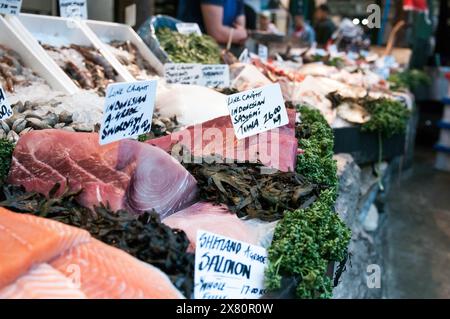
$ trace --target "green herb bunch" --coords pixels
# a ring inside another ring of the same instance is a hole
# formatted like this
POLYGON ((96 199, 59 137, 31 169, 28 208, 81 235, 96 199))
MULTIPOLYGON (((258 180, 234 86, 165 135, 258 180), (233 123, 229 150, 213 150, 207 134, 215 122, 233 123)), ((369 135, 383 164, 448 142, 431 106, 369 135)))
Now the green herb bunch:
POLYGON ((273 241, 269 251, 269 259, 270 263, 266 273, 266 283, 268 288, 272 290, 280 290, 282 277, 295 277, 299 282, 296 288, 296 297, 301 298, 330 298, 332 294, 332 282, 326 273, 328 264, 335 261, 339 262, 345 259, 347 255, 347 249, 351 236, 351 232, 334 211, 338 183, 336 163, 333 159, 333 132, 319 111, 300 106, 301 119, 302 123, 298 129, 299 145, 305 152, 298 157, 297 172, 301 173, 313 183, 322 184, 323 190, 317 200, 308 208, 287 212, 276 228, 273 241))
POLYGON ((12 159, 12 156, 14 148, 14 144, 9 141, 5 139, 0 139, 0 185, 2 185, 7 177, 8 175, 12 159))
POLYGON ((221 51, 214 39, 209 36, 205 35, 200 36, 194 33, 186 35, 173 31, 167 28, 160 28, 156 34, 162 48, 169 56, 170 60, 175 63, 189 63, 212 64, 219 64, 221 61, 221 51))
POLYGON ((392 74, 388 79, 390 85, 390 89, 394 91, 407 90, 405 89, 413 90, 417 88, 422 85, 430 85, 431 81, 428 75, 422 71, 415 69, 407 70, 400 72, 392 74))
POLYGON ((379 99, 377 100, 369 101, 365 103, 364 107, 368 110, 371 115, 371 120, 362 126, 362 131, 376 132, 381 133, 382 136, 389 137, 393 135, 402 133, 405 131, 410 112, 401 102, 388 99, 379 99))

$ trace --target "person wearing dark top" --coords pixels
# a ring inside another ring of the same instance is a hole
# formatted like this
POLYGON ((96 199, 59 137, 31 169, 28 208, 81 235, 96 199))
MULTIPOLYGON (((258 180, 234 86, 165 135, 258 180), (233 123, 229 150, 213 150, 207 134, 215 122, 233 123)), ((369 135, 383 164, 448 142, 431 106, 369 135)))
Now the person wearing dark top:
POLYGON ((187 22, 197 23, 203 31, 214 38, 219 44, 225 44, 229 41, 230 37, 233 44, 243 44, 248 37, 245 25, 244 5, 243 0, 180 0, 178 11, 178 19, 187 22))
POLYGON ((336 27, 329 16, 330 16, 330 11, 328 5, 322 4, 316 9, 315 14, 315 23, 314 27, 316 35, 316 40, 319 46, 325 46, 332 36, 336 29, 336 27))

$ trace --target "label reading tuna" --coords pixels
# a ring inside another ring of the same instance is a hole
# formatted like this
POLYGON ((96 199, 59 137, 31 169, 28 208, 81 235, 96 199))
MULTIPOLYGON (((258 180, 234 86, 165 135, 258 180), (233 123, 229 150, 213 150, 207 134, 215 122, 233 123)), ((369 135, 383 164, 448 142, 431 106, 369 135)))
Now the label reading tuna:
POLYGON ((176 26, 178 32, 186 35, 194 33, 200 36, 202 35, 202 33, 198 24, 196 23, 177 23, 176 26))
POLYGON ((210 64, 185 64, 183 63, 177 64, 170 63, 165 65, 165 79, 167 83, 174 83, 192 85, 197 85, 215 88, 220 88, 229 87, 230 83, 230 74, 228 65, 216 64, 218 65, 210 64))
POLYGON ((22 4, 22 0, 0 0, 0 14, 14 15, 18 15, 20 13, 22 4))
POLYGON ((13 112, 9 103, 7 99, 6 94, 2 87, 0 85, 0 121, 6 120, 6 119, 10 118, 13 114, 13 112))
POLYGON ((156 93, 157 81, 153 80, 112 84, 108 86, 106 92, 104 113, 100 131, 100 145, 107 144, 116 141, 128 138, 136 138, 140 135, 150 132, 151 128, 156 93))
POLYGON ((88 19, 87 6, 86 0, 61 0, 59 1, 60 7, 60 16, 66 18, 71 18, 84 20, 88 19))
POLYGON ((199 230, 197 234, 195 258, 195 280, 194 295, 195 299, 254 299, 261 298, 266 292, 264 285, 264 275, 268 262, 267 251, 262 247, 254 245, 205 231, 199 230))
POLYGON ((227 103, 231 117, 235 133, 237 138, 241 139, 267 131, 279 127, 289 124, 289 120, 280 86, 279 84, 272 84, 259 88, 227 96, 227 103))

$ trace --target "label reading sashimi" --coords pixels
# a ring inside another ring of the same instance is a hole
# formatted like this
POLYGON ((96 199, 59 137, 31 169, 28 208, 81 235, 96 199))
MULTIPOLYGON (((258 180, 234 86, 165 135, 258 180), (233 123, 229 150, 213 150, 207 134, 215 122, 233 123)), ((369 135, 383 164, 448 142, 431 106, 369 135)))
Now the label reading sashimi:
POLYGON ((0 14, 18 15, 20 13, 22 4, 22 0, 0 0, 0 14))
POLYGON ((10 118, 13 114, 13 112, 9 103, 7 99, 6 94, 2 87, 0 85, 0 121, 6 120, 6 119, 10 118))
POLYGON ((280 127, 288 124, 289 120, 280 86, 279 84, 272 84, 259 88, 227 96, 227 103, 235 133, 237 138, 241 139, 280 127))
POLYGON ((84 20, 88 19, 87 6, 86 0, 61 0, 59 1, 60 7, 60 16, 66 18, 71 18, 84 20))
POLYGON ((197 236, 195 258, 195 279, 194 295, 195 299, 254 299, 261 298, 266 292, 264 285, 264 275, 268 263, 267 252, 263 247, 257 246, 205 231, 199 230, 197 236))
POLYGON ((140 135, 150 132, 151 128, 156 93, 157 81, 153 80, 112 84, 107 87, 104 113, 100 131, 100 145, 107 144, 116 141, 128 138, 136 138, 140 135))

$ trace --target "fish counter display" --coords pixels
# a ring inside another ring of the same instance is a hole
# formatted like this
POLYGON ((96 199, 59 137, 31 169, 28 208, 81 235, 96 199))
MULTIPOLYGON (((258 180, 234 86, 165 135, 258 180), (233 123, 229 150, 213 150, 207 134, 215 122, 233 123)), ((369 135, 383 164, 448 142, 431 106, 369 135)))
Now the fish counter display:
MULTIPOLYGON (((193 85, 169 84, 157 77, 155 69, 129 41, 111 41, 107 45, 116 58, 137 80, 158 79, 151 131, 134 139, 124 139, 105 145, 98 144, 107 86, 117 80, 118 73, 96 48, 77 45, 58 46, 42 45, 49 55, 81 89, 74 94, 58 92, 20 63, 20 55, 0 46, 0 83, 6 90, 14 115, 0 123, 0 208, 0 248, 0 268, 0 298, 195 298, 195 257, 198 231, 206 231, 267 250, 267 266, 262 275, 265 289, 271 293, 286 296, 285 280, 290 280, 288 297, 305 298, 332 298, 333 282, 340 278, 327 275, 329 267, 347 260, 351 232, 334 209, 338 188, 337 168, 333 156, 334 140, 332 126, 360 126, 368 131, 386 134, 404 131, 409 114, 407 103, 389 88, 389 81, 384 80, 373 71, 374 65, 362 59, 358 64, 344 59, 334 66, 320 62, 306 64, 290 61, 262 61, 254 55, 247 64, 230 59, 230 86, 222 89, 193 85), (240 139, 236 136, 227 103, 227 95, 262 87, 279 82, 286 107, 286 124, 256 135, 240 139), (76 270, 81 279, 74 286, 71 275, 76 270)), ((173 61, 220 63, 224 56, 212 40, 194 35, 184 36, 163 28, 158 34, 162 46, 173 61), (181 52, 176 49, 185 42, 194 47, 181 52)), ((396 77, 395 88, 405 90, 409 84, 399 82, 406 77, 396 77)))

